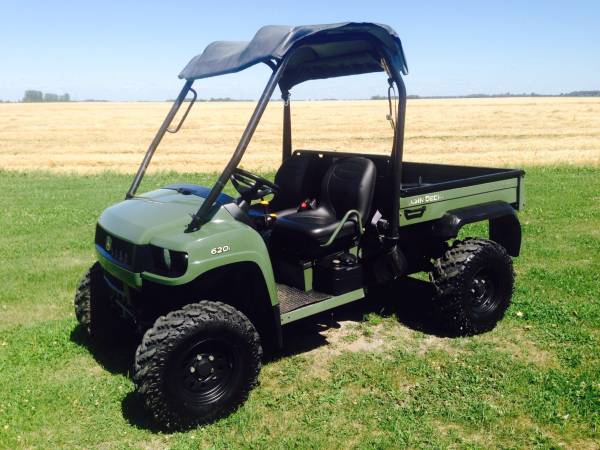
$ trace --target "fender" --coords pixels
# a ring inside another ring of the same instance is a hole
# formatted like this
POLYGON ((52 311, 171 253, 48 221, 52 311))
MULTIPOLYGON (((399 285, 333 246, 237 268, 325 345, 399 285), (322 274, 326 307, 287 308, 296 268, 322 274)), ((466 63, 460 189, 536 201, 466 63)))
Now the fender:
POLYGON ((440 237, 446 240, 456 238, 460 230, 464 225, 489 220, 489 238, 503 246, 510 256, 518 256, 520 252, 521 240, 521 227, 515 210, 510 204, 500 201, 495 201, 482 204, 448 211, 439 219, 433 225, 433 232, 435 236, 440 237))
POLYGON ((272 341, 278 349, 283 346, 283 338, 281 326, 281 319, 279 303, 272 304, 268 287, 262 268, 254 261, 243 261, 220 266, 203 273, 188 285, 192 292, 205 292, 214 295, 215 300, 222 301, 235 307, 247 316, 257 329, 264 344, 269 345, 272 341), (248 301, 248 295, 252 293, 252 301, 248 301))
POLYGON ((239 261, 228 264, 223 264, 203 272, 194 279, 184 284, 168 285, 151 280, 145 279, 141 289, 140 298, 146 310, 153 312, 146 321, 151 324, 160 316, 174 309, 178 309, 189 303, 205 300, 219 301, 231 305, 244 314, 253 323, 265 345, 281 348, 283 341, 279 303, 271 304, 267 283, 263 275, 261 267, 254 261, 239 261))

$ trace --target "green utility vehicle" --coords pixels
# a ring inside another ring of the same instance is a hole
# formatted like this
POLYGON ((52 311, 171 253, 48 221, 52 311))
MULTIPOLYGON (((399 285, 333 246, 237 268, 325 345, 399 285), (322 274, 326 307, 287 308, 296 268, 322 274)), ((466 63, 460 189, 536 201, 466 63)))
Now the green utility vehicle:
MULTIPOLYGON (((435 309, 445 325, 459 336, 492 330, 510 304, 514 278, 511 256, 519 255, 521 232, 516 213, 523 205, 523 171, 402 162, 406 93, 401 75, 408 72, 399 36, 387 26, 365 22, 297 27, 266 26, 249 42, 213 42, 179 74, 186 82, 148 150, 124 200, 104 210, 98 221, 94 240, 98 261, 88 270, 77 290, 75 305, 77 318, 94 340, 110 342, 132 329, 144 334, 135 356, 134 380, 146 404, 159 424, 172 430, 221 418, 242 403, 257 382, 264 346, 283 347, 282 326, 364 298, 368 289, 414 273, 428 271, 436 292, 435 309), (213 187, 197 186, 190 180, 142 194, 135 194, 151 159, 165 132, 178 132, 197 96, 191 85, 198 79, 239 71, 258 63, 267 64, 273 71, 234 153, 213 187), (385 72, 388 78, 389 116, 395 132, 389 155, 292 149, 290 89, 303 81, 367 73, 385 72), (283 115, 282 163, 272 181, 237 167, 276 86, 281 90, 283 115), (488 222, 488 238, 456 239, 463 224, 488 222), (191 92, 192 97, 177 126, 169 129, 179 109, 191 92), (240 195, 235 199, 221 191, 230 181, 240 195)), ((395 295, 397 302, 404 301, 401 289, 395 295)))

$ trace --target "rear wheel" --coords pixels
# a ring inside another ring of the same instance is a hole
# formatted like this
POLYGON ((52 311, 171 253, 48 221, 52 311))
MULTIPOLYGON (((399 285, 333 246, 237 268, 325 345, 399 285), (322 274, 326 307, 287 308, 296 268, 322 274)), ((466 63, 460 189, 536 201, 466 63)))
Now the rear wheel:
POLYGON ((112 342, 123 336, 125 329, 125 324, 123 320, 111 306, 110 301, 110 289, 105 280, 101 265, 96 261, 86 272, 79 282, 74 300, 75 312, 76 317, 79 323, 94 340, 105 342, 112 342))
POLYGON ((469 335, 481 333, 492 329, 503 316, 510 303, 514 284, 514 272, 511 258, 502 246, 490 240, 474 238, 468 238, 463 241, 455 241, 450 249, 439 259, 435 262, 429 277, 436 289, 435 308, 444 326, 453 333, 459 335, 469 335))
POLYGON ((203 301, 195 304, 191 304, 158 319, 152 328, 146 332, 135 356, 134 378, 140 394, 144 396, 145 404, 159 424, 168 429, 180 429, 212 421, 228 414, 245 401, 250 391, 256 384, 261 365, 262 351, 259 337, 252 323, 240 312, 231 306, 218 302, 203 301))

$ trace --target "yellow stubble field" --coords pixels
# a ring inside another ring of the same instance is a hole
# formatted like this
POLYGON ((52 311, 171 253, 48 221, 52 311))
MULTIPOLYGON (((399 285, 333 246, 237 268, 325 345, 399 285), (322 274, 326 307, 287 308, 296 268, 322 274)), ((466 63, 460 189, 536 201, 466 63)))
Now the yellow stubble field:
MULTIPOLYGON (((404 159, 416 161, 497 166, 574 164, 579 165, 600 165, 600 98, 500 98, 492 99, 408 100, 404 159)), ((170 105, 166 102, 146 103, 120 103, 0 104, 0 169, 91 173, 106 170, 134 172, 170 105)), ((387 113, 387 101, 297 101, 292 103, 293 149, 313 149, 389 153, 392 136, 391 128, 385 117, 387 113)), ((196 103, 182 131, 175 135, 166 135, 150 169, 186 171, 220 171, 228 160, 254 107, 250 102, 210 103, 196 103)), ((281 144, 282 102, 271 102, 241 165, 251 170, 271 170, 279 164, 281 144)))

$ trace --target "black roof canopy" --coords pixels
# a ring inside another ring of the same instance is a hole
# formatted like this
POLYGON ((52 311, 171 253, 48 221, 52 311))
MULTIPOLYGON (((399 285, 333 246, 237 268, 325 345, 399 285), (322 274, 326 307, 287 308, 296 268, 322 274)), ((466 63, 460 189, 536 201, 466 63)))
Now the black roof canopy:
POLYGON ((203 53, 193 58, 180 73, 179 77, 191 80, 210 77, 239 71, 261 62, 281 61, 293 50, 284 72, 279 82, 282 88, 288 89, 306 80, 383 71, 382 55, 393 70, 407 75, 408 70, 400 39, 394 30, 388 26, 374 23, 348 23, 301 26, 266 26, 261 28, 250 42, 216 41, 208 45, 203 53))

